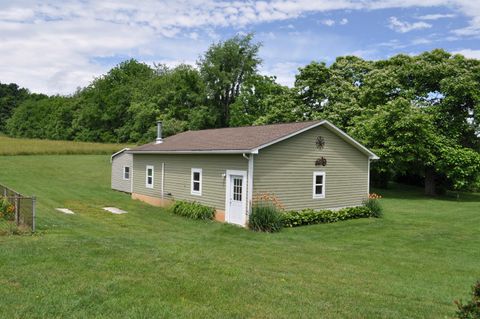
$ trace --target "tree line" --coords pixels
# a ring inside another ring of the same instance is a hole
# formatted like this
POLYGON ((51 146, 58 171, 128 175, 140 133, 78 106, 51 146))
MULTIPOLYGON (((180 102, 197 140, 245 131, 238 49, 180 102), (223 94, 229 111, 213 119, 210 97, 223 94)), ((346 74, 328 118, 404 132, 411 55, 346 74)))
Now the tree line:
POLYGON ((198 60, 196 66, 182 64, 176 67, 161 65, 150 66, 132 59, 121 63, 71 96, 49 96, 31 93, 13 84, 0 86, 0 130, 11 136, 18 137, 140 144, 155 139, 155 120, 163 120, 165 136, 187 130, 277 123, 318 119, 327 119, 373 150, 381 159, 372 164, 372 181, 378 186, 384 186, 393 179, 425 185, 426 194, 434 194, 448 189, 465 190, 479 189, 480 182, 480 61, 449 53, 439 49, 413 56, 400 54, 384 60, 370 61, 353 56, 339 57, 329 66, 321 62, 313 62, 299 69, 292 88, 278 84, 275 77, 262 75, 257 71, 262 62, 258 55, 260 44, 255 42, 251 34, 232 38, 212 45, 198 60))

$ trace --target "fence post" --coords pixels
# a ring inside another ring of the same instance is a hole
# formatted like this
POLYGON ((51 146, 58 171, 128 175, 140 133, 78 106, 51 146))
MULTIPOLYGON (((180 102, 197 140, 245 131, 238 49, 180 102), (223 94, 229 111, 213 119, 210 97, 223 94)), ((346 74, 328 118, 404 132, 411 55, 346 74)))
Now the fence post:
POLYGON ((15 221, 17 226, 19 226, 20 220, 19 212, 20 214, 19 207, 19 203, 18 194, 15 193, 14 195, 14 199, 15 215, 15 221))
POLYGON ((36 198, 34 194, 32 197, 32 232, 35 232, 36 222, 35 224, 36 212, 36 198))

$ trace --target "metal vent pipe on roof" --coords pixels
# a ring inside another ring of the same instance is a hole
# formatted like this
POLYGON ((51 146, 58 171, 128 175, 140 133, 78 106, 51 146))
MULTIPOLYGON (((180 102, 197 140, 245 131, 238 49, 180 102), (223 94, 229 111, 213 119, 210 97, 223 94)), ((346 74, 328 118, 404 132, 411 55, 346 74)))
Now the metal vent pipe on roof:
POLYGON ((155 142, 156 144, 163 143, 162 132, 162 121, 157 121, 157 137, 155 142))

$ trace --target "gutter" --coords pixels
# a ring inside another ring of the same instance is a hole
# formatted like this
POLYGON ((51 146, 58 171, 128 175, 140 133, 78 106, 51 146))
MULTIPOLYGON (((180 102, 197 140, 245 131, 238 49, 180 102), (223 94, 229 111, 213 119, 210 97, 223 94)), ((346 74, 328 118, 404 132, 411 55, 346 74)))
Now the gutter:
POLYGON ((252 209, 253 195, 253 186, 254 164, 254 153, 250 153, 249 157, 244 153, 241 155, 246 159, 248 160, 247 181, 247 205, 246 209, 247 211, 247 223, 248 221, 248 217, 250 214, 252 209))
POLYGON ((174 150, 168 151, 146 151, 138 150, 140 151, 131 150, 129 151, 125 151, 129 154, 258 154, 258 151, 252 150, 223 150, 201 151, 197 151, 193 150, 187 151, 172 151, 174 150))

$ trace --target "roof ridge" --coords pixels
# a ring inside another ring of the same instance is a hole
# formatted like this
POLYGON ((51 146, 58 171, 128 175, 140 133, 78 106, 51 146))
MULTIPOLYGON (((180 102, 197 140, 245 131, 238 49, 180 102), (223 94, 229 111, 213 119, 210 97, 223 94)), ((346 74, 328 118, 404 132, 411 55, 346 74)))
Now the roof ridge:
POLYGON ((321 120, 309 120, 307 121, 287 122, 283 123, 263 124, 255 125, 251 125, 237 126, 231 127, 213 128, 194 130, 190 130, 184 131, 174 135, 171 136, 173 136, 188 132, 210 131, 226 129, 238 129, 242 128, 261 127, 276 126, 293 124, 306 123, 314 123, 323 121, 321 120))

